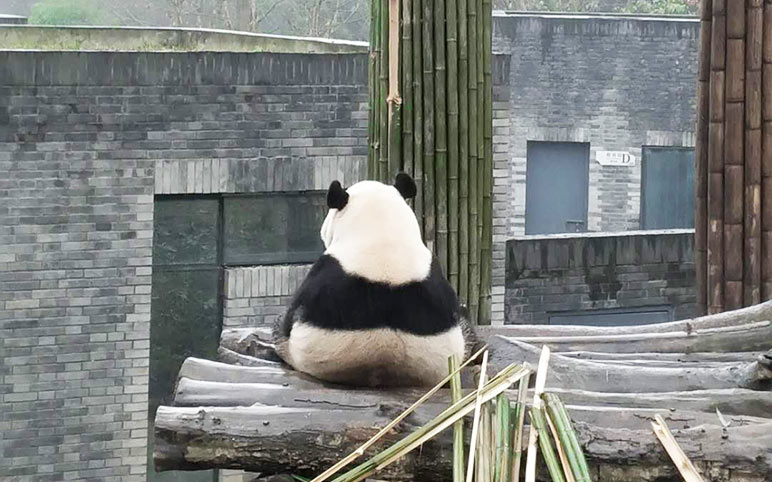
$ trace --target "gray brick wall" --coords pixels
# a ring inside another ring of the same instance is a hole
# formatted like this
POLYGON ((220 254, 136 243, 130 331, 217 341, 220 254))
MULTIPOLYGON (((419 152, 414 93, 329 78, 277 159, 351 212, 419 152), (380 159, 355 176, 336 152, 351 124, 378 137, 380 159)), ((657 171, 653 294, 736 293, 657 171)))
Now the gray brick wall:
POLYGON ((500 172, 502 178, 506 177, 509 196, 505 213, 509 237, 525 233, 526 154, 528 141, 590 142, 590 164, 588 226, 591 231, 611 231, 639 229, 641 166, 641 145, 694 146, 697 52, 699 40, 699 22, 695 19, 674 18, 598 17, 585 18, 572 15, 500 14, 494 17, 494 49, 511 55, 509 110, 511 114, 508 173, 500 172), (601 167, 594 159, 598 150, 617 150, 631 152, 638 159, 634 167, 601 167))
MULTIPOLYGON (((149 336, 154 194, 241 192, 316 189, 338 176, 354 182, 363 176, 366 153, 366 56, 357 54, 325 55, 200 53, 143 53, 13 52, 0 52, 0 171, 4 172, 0 187, 0 480, 100 480, 145 481, 146 475, 149 336)), ((268 306, 283 296, 279 290, 275 300, 257 300, 268 306)), ((227 305, 232 314, 239 300, 227 305)))
POLYGON ((227 327, 243 327, 265 325, 271 325, 284 311, 292 296, 303 280, 310 269, 311 265, 278 265, 276 266, 262 266, 235 268, 226 269, 224 287, 225 298, 224 302, 223 325, 227 327))
POLYGON ((643 231, 620 233, 602 233, 578 235, 526 236, 507 241, 506 324, 546 324, 550 314, 589 310, 603 310, 623 308, 670 307, 674 319, 685 319, 697 315, 695 277, 693 259, 693 230, 672 230, 668 231, 643 231))

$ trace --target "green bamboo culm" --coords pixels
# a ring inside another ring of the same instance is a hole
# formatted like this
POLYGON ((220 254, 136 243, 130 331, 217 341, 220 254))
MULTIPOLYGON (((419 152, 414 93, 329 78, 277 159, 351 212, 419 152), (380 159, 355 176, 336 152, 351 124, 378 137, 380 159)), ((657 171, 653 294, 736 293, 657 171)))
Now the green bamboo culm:
POLYGON ((416 214, 425 243, 437 257, 445 274, 467 310, 472 324, 489 324, 491 309, 490 298, 492 270, 492 136, 493 132, 492 103, 491 0, 397 0, 399 6, 398 23, 389 14, 389 5, 394 9, 394 0, 371 0, 370 64, 369 68, 368 177, 390 184, 397 171, 406 171, 416 181, 417 195, 410 203, 416 214), (398 29, 398 61, 390 65, 389 38, 394 51, 395 37, 391 30, 398 29), (394 78, 399 78, 396 98, 394 78))
POLYGON ((494 482, 509 482, 508 477, 510 471, 511 449, 510 443, 511 437, 510 404, 509 398, 504 394, 500 394, 496 402, 496 430, 494 476, 494 482))
MULTIPOLYGON (((462 419, 453 424, 453 482, 464 482, 465 478, 464 453, 464 424, 462 419)), ((459 372, 450 380, 451 399, 453 404, 457 403, 462 397, 461 376, 459 372)), ((455 372, 459 363, 458 358, 453 354, 449 359, 449 373, 455 372)))
POLYGON ((566 482, 561 465, 554 448, 543 408, 532 407, 530 411, 531 421, 532 428, 537 431, 538 442, 541 453, 544 459, 553 482, 566 482))
POLYGON ((555 394, 549 393, 545 393, 541 396, 545 403, 547 413, 554 425, 561 445, 563 448, 569 463, 573 475, 576 482, 592 482, 587 463, 569 416, 564 406, 560 400, 555 394))

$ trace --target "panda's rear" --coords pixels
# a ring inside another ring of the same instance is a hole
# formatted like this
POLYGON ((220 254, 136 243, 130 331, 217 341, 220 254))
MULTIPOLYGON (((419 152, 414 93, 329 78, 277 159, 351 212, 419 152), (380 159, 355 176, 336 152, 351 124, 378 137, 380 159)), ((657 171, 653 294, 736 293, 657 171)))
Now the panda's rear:
POLYGON ((277 350, 284 360, 296 369, 327 381, 358 386, 416 386, 437 384, 447 373, 447 359, 451 354, 463 358, 470 342, 459 316, 458 300, 437 262, 422 242, 416 219, 404 199, 415 195, 415 185, 407 175, 399 175, 394 187, 368 181, 356 184, 346 191, 336 182, 330 188, 328 195, 329 214, 322 228, 322 235, 327 251, 313 266, 276 329, 277 350))

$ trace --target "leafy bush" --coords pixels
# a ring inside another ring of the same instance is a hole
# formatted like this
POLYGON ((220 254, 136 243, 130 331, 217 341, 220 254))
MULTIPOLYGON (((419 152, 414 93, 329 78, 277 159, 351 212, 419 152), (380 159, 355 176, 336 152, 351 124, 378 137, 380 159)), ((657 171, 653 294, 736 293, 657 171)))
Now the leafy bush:
POLYGON ((28 22, 29 24, 46 25, 93 25, 104 24, 106 17, 101 9, 89 0, 43 0, 38 2, 32 7, 28 22))

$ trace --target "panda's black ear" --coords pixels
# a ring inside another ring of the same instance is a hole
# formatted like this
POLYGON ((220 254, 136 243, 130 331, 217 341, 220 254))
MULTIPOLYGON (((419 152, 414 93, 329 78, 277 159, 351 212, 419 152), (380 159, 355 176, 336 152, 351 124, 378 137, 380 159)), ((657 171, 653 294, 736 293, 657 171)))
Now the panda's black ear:
POLYGON ((328 208, 341 210, 345 207, 347 203, 349 198, 349 194, 343 189, 339 181, 335 180, 331 184, 328 190, 327 195, 327 202, 328 208))
POLYGON ((397 174, 395 181, 394 186, 400 193, 404 199, 409 199, 415 197, 417 193, 416 185, 413 179, 407 174, 403 172, 397 174))

